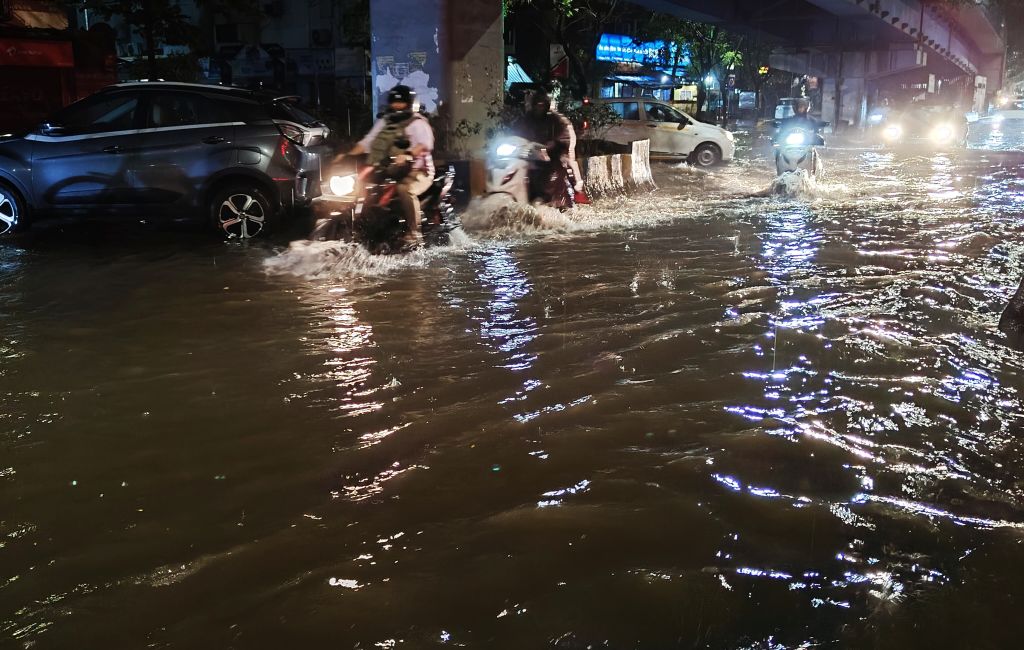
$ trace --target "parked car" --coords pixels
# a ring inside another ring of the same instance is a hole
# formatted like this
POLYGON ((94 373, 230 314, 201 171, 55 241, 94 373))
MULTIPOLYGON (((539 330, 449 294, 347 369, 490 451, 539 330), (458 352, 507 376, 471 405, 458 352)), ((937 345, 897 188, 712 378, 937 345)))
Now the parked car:
POLYGON ((0 235, 53 216, 140 215, 179 219, 205 219, 226 238, 249 238, 272 231, 291 208, 304 204, 320 192, 320 157, 327 154, 327 128, 287 99, 235 88, 182 83, 140 82, 112 85, 55 113, 49 120, 26 133, 0 135, 0 235))
POLYGON ((597 100, 610 106, 622 119, 621 124, 610 128, 603 139, 619 144, 628 144, 634 141, 650 139, 652 154, 686 158, 697 165, 707 167, 733 159, 735 152, 733 133, 717 126, 703 123, 667 104, 648 98, 617 98, 597 100))

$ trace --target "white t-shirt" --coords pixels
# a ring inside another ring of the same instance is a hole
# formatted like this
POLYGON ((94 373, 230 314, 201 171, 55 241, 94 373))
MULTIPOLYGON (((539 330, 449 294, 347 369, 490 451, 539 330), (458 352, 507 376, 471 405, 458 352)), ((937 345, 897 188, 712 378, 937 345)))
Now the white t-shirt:
MULTIPOLYGON (((434 144, 434 135, 427 119, 421 115, 415 115, 405 129, 405 133, 410 143, 410 149, 422 144, 427 150, 415 159, 413 166, 414 171, 420 170, 430 174, 434 174, 434 166, 432 158, 432 152, 434 144)), ((377 120, 369 132, 359 143, 364 151, 370 151, 373 141, 386 125, 385 120, 382 118, 377 120)))

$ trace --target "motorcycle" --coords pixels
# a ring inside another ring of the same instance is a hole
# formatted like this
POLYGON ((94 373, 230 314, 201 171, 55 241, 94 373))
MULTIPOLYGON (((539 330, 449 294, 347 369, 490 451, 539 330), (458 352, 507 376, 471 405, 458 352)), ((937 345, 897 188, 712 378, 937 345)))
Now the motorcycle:
POLYGON ((551 159, 543 145, 514 136, 501 139, 489 153, 486 192, 487 196, 501 194, 509 196, 516 202, 526 204, 537 202, 562 210, 574 207, 577 201, 575 175, 572 169, 563 165, 550 165, 551 159))
MULTIPOLYGON (((382 255, 408 251, 409 247, 402 241, 407 229, 398 196, 399 183, 410 171, 410 162, 400 156, 392 159, 389 164, 365 167, 354 173, 336 166, 327 182, 322 185, 322 195, 313 199, 312 208, 315 224, 309 238, 314 241, 350 241, 360 243, 372 253, 382 255)), ((451 233, 461 226, 450 197, 455 175, 454 168, 450 166, 444 170, 438 170, 431 185, 420 197, 420 225, 424 246, 441 246, 450 244, 451 233)))
MULTIPOLYGON (((817 147, 825 145, 824 140, 817 130, 800 126, 792 126, 787 128, 783 125, 774 142, 776 170, 778 176, 788 172, 794 172, 802 169, 806 171, 810 177, 816 177, 820 174, 822 167, 817 147)), ((822 128, 829 123, 820 123, 818 129, 822 128)))

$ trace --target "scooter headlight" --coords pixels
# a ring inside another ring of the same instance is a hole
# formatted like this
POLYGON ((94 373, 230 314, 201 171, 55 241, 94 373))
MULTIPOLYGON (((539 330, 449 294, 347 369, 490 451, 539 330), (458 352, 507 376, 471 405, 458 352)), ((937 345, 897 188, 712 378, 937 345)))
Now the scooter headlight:
POLYGON ((953 139, 954 135, 954 130, 951 125, 945 124, 937 126, 931 131, 931 139, 937 143, 946 143, 953 139))
POLYGON ((806 135, 802 132, 792 132, 786 136, 785 141, 786 144, 792 146, 797 146, 804 145, 806 141, 806 135))
POLYGON ((329 179, 329 186, 331 193, 337 196, 346 196, 351 194, 355 191, 356 179, 355 175, 347 175, 343 176, 335 175, 329 179))
POLYGON ((503 158, 510 157, 514 155, 517 149, 515 145, 507 143, 499 144, 496 150, 496 156, 503 158))
POLYGON ((883 136, 886 140, 893 141, 900 139, 902 137, 903 131, 902 127, 898 125, 890 125, 884 129, 883 136))

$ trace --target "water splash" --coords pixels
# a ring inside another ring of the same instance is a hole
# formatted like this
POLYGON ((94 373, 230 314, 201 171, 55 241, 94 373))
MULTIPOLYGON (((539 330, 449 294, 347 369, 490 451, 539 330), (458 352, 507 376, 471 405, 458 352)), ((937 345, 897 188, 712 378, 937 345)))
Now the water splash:
POLYGON ((562 233, 574 231, 577 227, 566 214, 545 206, 529 205, 516 202, 508 195, 496 194, 473 199, 461 219, 464 227, 468 232, 491 236, 511 236, 533 233, 562 233))
POLYGON ((451 242, 450 246, 423 248, 407 253, 388 255, 374 255, 363 246, 355 243, 340 241, 316 242, 305 240, 293 241, 285 251, 264 261, 264 270, 273 275, 290 275, 314 279, 351 277, 384 276, 404 269, 425 267, 433 260, 460 251, 476 247, 475 241, 459 229, 451 233, 451 242))

